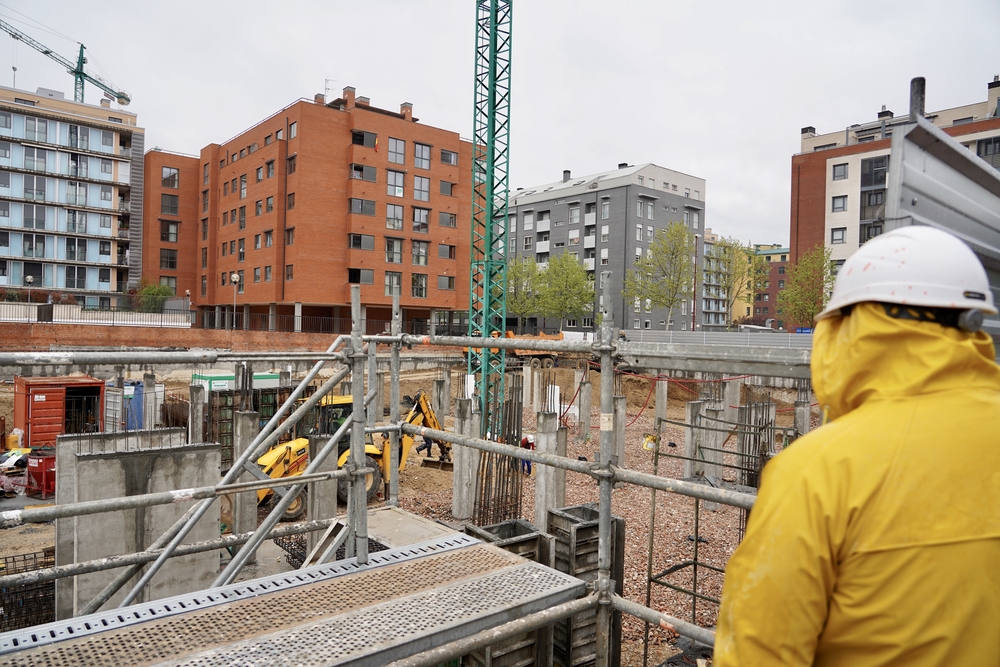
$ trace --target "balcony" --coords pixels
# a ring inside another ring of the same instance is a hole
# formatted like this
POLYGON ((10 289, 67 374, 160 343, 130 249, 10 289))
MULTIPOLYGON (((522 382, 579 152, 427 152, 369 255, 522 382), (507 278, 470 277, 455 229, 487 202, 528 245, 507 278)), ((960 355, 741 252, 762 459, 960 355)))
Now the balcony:
MULTIPOLYGON (((130 212, 130 202, 121 200, 119 200, 118 206, 118 210, 122 212, 130 212)), ((176 213, 172 214, 176 216, 176 213)))
POLYGON ((71 163, 68 172, 68 176, 76 178, 88 178, 89 169, 85 163, 77 165, 71 163))
POLYGON ((593 235, 589 236, 584 236, 584 248, 595 248, 596 244, 596 236, 593 235))
POLYGON ((595 270, 595 264, 596 258, 586 258, 582 261, 586 270, 591 271, 595 270))
POLYGON ((121 147, 120 145, 118 155, 123 157, 127 157, 132 158, 132 149, 129 147, 121 147))
POLYGON ((46 162, 44 158, 41 159, 25 157, 24 162, 24 168, 27 170, 46 172, 46 162))
POLYGON ((66 198, 66 202, 68 205, 83 206, 87 206, 87 198, 85 193, 76 193, 68 192, 66 198))
POLYGON ((536 223, 536 232, 546 232, 550 231, 550 220, 546 219, 547 220, 538 220, 536 223))
POLYGON ((596 212, 584 213, 584 225, 587 226, 596 224, 596 212))
POLYGON ((546 240, 547 241, 537 241, 535 245, 535 253, 548 253, 550 249, 550 242, 546 240))
POLYGON ((117 229, 117 238, 122 239, 129 239, 129 228, 127 227, 117 229))
POLYGON ((122 266, 127 266, 129 262, 127 257, 123 255, 117 257, 117 265, 122 266))

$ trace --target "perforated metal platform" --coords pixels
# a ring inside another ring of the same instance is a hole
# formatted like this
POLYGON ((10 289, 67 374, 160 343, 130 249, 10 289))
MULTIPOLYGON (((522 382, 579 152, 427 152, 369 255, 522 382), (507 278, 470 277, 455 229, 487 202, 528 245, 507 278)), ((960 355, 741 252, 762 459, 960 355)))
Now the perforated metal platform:
POLYGON ((71 665, 129 666, 184 665, 206 667, 218 665, 384 665, 393 660, 435 647, 583 595, 584 582, 457 533, 449 538, 372 554, 367 565, 359 566, 352 560, 117 610, 0 635, 0 665, 64 667, 71 665))

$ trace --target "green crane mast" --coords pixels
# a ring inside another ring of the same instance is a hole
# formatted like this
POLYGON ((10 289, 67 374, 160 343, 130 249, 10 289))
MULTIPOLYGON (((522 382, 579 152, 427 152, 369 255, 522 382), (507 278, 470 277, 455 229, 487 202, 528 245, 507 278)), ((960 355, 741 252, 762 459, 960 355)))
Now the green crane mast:
POLYGON ((120 104, 128 105, 132 99, 128 93, 116 90, 96 77, 88 73, 83 66, 87 61, 84 55, 85 46, 81 43, 78 58, 75 64, 70 60, 58 54, 6 22, 0 20, 0 29, 6 32, 14 39, 21 41, 65 67, 75 80, 74 89, 74 101, 84 103, 84 90, 85 80, 90 82, 110 95, 120 104))
MULTIPOLYGON (((506 319, 506 275, 510 102, 512 0, 477 0, 476 20, 473 159, 473 203, 471 243, 470 308, 469 328, 472 336, 504 336, 506 319)), ((496 430, 493 423, 499 416, 504 398, 505 350, 493 352, 488 348, 474 350, 470 348, 468 372, 475 377, 477 397, 482 414, 481 434, 496 430)))

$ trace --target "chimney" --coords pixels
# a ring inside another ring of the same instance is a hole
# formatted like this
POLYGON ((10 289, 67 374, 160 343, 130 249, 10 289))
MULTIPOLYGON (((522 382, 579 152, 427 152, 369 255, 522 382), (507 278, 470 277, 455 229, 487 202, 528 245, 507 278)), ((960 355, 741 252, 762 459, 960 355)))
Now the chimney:
POLYGON ((111 101, 106 98, 102 98, 100 101, 100 106, 104 108, 110 108, 110 102, 111 101))
POLYGON ((563 170, 562 182, 568 182, 571 178, 571 171, 569 170, 563 170))
POLYGON ((400 112, 406 121, 412 121, 413 119, 412 115, 413 111, 413 107, 412 103, 407 102, 403 102, 400 106, 400 112))
POLYGON ((355 104, 355 88, 348 86, 343 89, 344 107, 347 110, 354 108, 355 104))
POLYGON ((621 162, 623 163, 618 163, 618 168, 620 169, 624 169, 629 167, 627 166, 629 166, 627 162, 621 162))
POLYGON ((360 96, 356 98, 356 103, 357 105, 361 105, 368 106, 370 103, 370 98, 362 96, 360 96))
POLYGON ((318 105, 325 105, 325 95, 321 93, 318 93, 314 95, 314 102, 318 105))
POLYGON ((811 126, 807 126, 802 128, 801 127, 801 132, 802 138, 811 138, 815 136, 816 132, 815 127, 811 126))
POLYGON ((889 119, 893 118, 893 112, 887 110, 886 105, 882 105, 881 111, 877 114, 877 118, 881 120, 882 119, 889 118, 889 119))
POLYGON ((988 89, 992 89, 995 88, 1000 87, 1000 75, 995 75, 993 81, 988 83, 988 89))

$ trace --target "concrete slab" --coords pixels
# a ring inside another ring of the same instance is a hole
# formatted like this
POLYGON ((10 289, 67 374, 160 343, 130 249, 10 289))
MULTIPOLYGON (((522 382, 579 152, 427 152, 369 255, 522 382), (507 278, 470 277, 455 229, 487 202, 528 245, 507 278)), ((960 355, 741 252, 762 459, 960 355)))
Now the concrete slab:
POLYGON ((368 511, 368 531, 371 538, 390 548, 396 548, 458 534, 456 530, 396 507, 384 507, 368 511))

